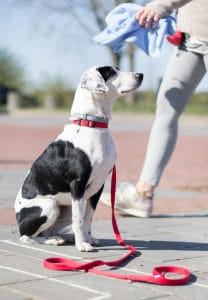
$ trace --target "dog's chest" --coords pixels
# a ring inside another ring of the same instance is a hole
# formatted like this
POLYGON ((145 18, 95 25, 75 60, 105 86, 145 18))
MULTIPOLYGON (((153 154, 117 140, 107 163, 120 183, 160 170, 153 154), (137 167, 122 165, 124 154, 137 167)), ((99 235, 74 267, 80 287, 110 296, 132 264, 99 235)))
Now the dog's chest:
MULTIPOLYGON (((107 176, 115 163, 116 155, 116 151, 114 143, 112 137, 111 132, 107 129, 80 127, 72 124, 66 126, 63 132, 59 135, 57 139, 59 139, 71 142, 75 147, 80 149, 86 153, 90 161, 92 168, 92 176, 98 172, 102 173, 105 178, 107 173, 107 176), (102 172, 99 170, 102 169, 102 172)), ((102 176, 102 174, 99 175, 102 176)))

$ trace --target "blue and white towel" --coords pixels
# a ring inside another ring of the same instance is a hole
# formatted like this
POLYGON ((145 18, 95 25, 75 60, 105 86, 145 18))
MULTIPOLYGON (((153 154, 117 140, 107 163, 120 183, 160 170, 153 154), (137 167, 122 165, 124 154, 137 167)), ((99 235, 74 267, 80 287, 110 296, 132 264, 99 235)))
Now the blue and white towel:
POLYGON ((146 29, 144 27, 140 26, 135 17, 137 12, 143 7, 136 4, 129 3, 125 3, 117 6, 112 10, 108 14, 105 19, 107 26, 104 30, 92 39, 97 43, 111 46, 114 52, 120 52, 125 42, 132 43, 137 46, 141 48, 146 54, 152 57, 155 57, 159 55, 164 39, 166 35, 172 35, 176 30, 176 19, 172 16, 168 16, 167 18, 161 19, 159 21, 157 28, 153 29, 152 28, 146 29))

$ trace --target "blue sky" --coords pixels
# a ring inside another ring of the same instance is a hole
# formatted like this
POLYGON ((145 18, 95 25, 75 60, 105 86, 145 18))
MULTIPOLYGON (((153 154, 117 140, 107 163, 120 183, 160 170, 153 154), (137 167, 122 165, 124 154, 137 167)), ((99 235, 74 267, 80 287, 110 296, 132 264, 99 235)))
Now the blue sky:
MULTIPOLYGON (((88 12, 79 6, 75 12, 80 16, 81 14, 83 22, 87 22, 90 28, 90 34, 80 26, 79 22, 66 10, 62 13, 53 13, 39 4, 48 2, 48 0, 24 0, 28 5, 21 5, 19 0, 0 0, 0 47, 7 48, 14 54, 18 56, 26 68, 28 78, 34 82, 39 83, 43 82, 45 78, 60 77, 64 77, 69 86, 75 87, 78 83, 80 76, 85 69, 94 65, 105 64, 111 64, 111 56, 107 47, 95 44, 92 39, 93 35, 99 33, 98 29, 93 21, 93 16, 88 12)), ((173 47, 165 42, 159 58, 151 59, 140 51, 138 50, 136 54, 135 65, 135 71, 144 73, 143 89, 154 88, 157 84, 158 80, 163 74, 173 47)), ((208 90, 208 77, 206 76, 198 88, 198 90, 208 90)), ((65 0, 49 0, 63 7, 65 0)), ((124 58, 122 65, 123 70, 127 69, 127 63, 124 58)))

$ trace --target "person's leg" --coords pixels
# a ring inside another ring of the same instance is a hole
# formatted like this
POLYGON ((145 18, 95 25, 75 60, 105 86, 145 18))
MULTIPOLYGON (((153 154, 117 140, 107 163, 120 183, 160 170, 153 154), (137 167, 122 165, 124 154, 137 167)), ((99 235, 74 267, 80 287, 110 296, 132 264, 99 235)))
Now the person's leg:
POLYGON ((172 56, 168 65, 168 67, 162 82, 157 98, 157 106, 155 120, 151 132, 149 140, 145 159, 142 171, 139 180, 136 185, 136 187, 140 195, 144 198, 153 195, 154 189, 158 184, 163 171, 167 164, 175 147, 178 131, 178 118, 183 111, 191 95, 206 72, 203 56, 181 50, 177 50, 172 56))
MULTIPOLYGON (((173 54, 171 58, 160 88, 157 99, 157 107, 155 120, 151 131, 144 164, 139 180, 136 184, 136 186, 128 182, 123 182, 118 185, 116 191, 116 208, 123 214, 131 215, 139 217, 148 217, 152 214, 154 190, 158 184, 163 171, 170 158, 176 143, 178 127, 178 118, 183 111, 191 95, 207 70, 208 62, 208 57, 207 59, 207 64, 201 55, 179 50, 173 54)), ((110 206, 110 194, 104 193, 101 197, 101 201, 110 206)))
POLYGON ((208 53, 205 55, 204 55, 203 59, 205 67, 206 72, 208 72, 208 53))

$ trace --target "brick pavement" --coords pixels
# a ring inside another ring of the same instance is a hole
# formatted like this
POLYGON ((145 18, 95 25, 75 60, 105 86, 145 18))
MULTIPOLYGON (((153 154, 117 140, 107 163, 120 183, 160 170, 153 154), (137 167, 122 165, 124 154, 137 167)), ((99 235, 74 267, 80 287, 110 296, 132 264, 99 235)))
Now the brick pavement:
MULTIPOLYGON (((167 167, 161 181, 155 200, 154 215, 162 214, 175 213, 208 209, 208 201, 207 197, 208 187, 208 117, 184 117, 181 122, 181 133, 178 140, 177 146, 172 158, 167 167)), ((8 205, 4 208, 0 205, 0 213, 5 216, 0 222, 2 223, 15 222, 13 208, 13 204, 19 185, 27 170, 33 161, 56 136, 62 129, 65 123, 68 122, 67 114, 55 114, 49 115, 23 113, 11 116, 2 115, 0 118, 1 129, 0 134, 1 145, 0 150, 0 170, 1 178, 0 185, 4 187, 10 182, 12 193, 9 194, 8 205), (20 180, 13 180, 8 178, 11 173, 19 172, 18 176, 20 180)), ((143 162, 150 128, 153 120, 151 116, 115 115, 111 125, 118 153, 117 165, 118 181, 128 180, 134 182, 136 181, 143 162)), ((109 209, 100 204, 95 218, 108 218, 109 214, 109 209)))
MULTIPOLYGON (((77 300, 102 299, 130 299, 204 300, 208 298, 208 206, 207 192, 208 188, 208 175, 207 171, 208 161, 207 147, 208 143, 208 118, 183 118, 181 126, 181 133, 175 153, 166 170, 155 200, 154 217, 149 219, 127 218, 119 218, 119 228, 126 241, 135 245, 137 250, 137 256, 127 264, 115 271, 119 272, 139 274, 150 273, 154 265, 169 264, 179 265, 189 268, 192 274, 190 285, 176 287, 155 286, 141 283, 132 283, 109 279, 85 273, 48 271, 43 268, 42 262, 45 257, 52 256, 61 256, 80 259, 85 261, 89 259, 102 259, 109 260, 119 257, 125 253, 117 246, 113 236, 110 221, 110 209, 102 204, 99 204, 93 227, 97 237, 101 238, 101 247, 91 253, 78 253, 72 245, 58 247, 43 245, 21 245, 18 241, 18 235, 14 217, 13 204, 18 189, 27 169, 36 157, 59 132, 67 119, 66 115, 52 115, 48 117, 43 115, 29 115, 0 116, 0 192, 0 300, 15 300, 38 299, 44 300, 77 298, 77 300)), ((118 175, 118 181, 125 180, 135 181, 143 160, 150 126, 152 121, 152 117, 142 116, 115 116, 112 125, 113 133, 117 147, 119 156, 117 163, 118 175)))
POLYGON ((89 300, 116 299, 123 300, 127 299, 132 300, 138 299, 147 300, 206 300, 208 296, 208 245, 207 241, 208 233, 208 210, 202 213, 179 215, 174 217, 166 216, 148 219, 128 218, 119 219, 119 228, 126 242, 135 246, 138 254, 120 268, 113 270, 114 272, 139 275, 144 274, 150 274, 153 267, 160 265, 178 265, 188 268, 192 274, 190 284, 182 286, 158 286, 142 283, 133 283, 110 279, 83 272, 50 271, 43 268, 43 259, 56 256, 80 260, 84 262, 94 259, 100 259, 108 261, 122 257, 126 252, 116 245, 109 220, 98 220, 93 225, 93 232, 100 238, 101 246, 92 253, 80 253, 71 245, 66 245, 61 247, 45 245, 27 245, 19 243, 17 231, 15 226, 0 226, 0 300, 24 300, 28 299, 51 300, 64 299, 89 300))

